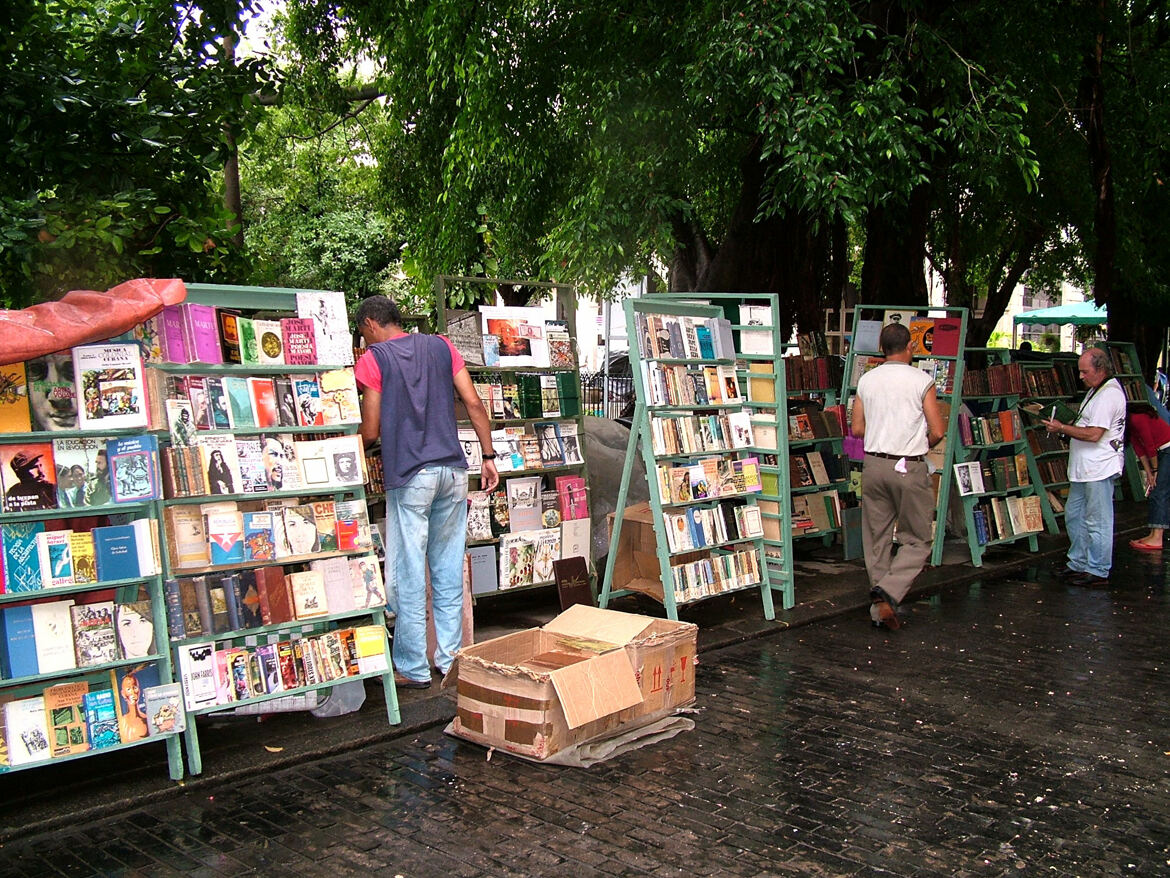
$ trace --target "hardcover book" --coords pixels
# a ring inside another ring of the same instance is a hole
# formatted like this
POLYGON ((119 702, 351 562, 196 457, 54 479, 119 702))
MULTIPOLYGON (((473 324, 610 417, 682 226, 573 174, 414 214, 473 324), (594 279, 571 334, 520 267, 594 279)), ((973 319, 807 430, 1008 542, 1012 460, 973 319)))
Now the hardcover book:
POLYGON ((161 494, 158 467, 158 438, 150 433, 140 436, 115 437, 108 440, 107 447, 111 478, 113 503, 143 502, 160 498, 161 494))
POLYGON ((106 505, 110 502, 110 475, 105 438, 56 438, 52 442, 54 464, 57 471, 57 504, 59 508, 73 508, 106 505))
POLYGON ((244 561, 266 561, 275 559, 275 542, 273 534, 273 514, 269 511, 252 511, 243 513, 243 545, 244 561))
POLYGON ((289 573, 288 578, 293 600, 293 608, 297 619, 306 619, 328 614, 328 606, 323 575, 316 570, 289 573))
POLYGON ((0 642, 0 659, 3 659, 3 670, 5 679, 12 679, 35 676, 40 673, 37 652, 31 604, 0 609, 0 621, 3 631, 3 638, 0 642))
POLYGON ((333 365, 353 365, 353 343, 347 316, 344 293, 335 291, 317 291, 313 292, 297 292, 297 317, 313 319, 318 363, 333 365))
POLYGON ((259 344, 252 318, 238 317, 237 325, 241 354, 241 363, 245 365, 258 365, 260 361, 259 344))
POLYGON ((214 643, 208 642, 195 643, 181 644, 177 647, 181 679, 186 709, 190 711, 217 704, 216 663, 214 643))
POLYGON ((85 693, 83 697, 83 708, 85 717, 87 734, 91 749, 101 749, 121 744, 113 692, 107 688, 85 693))
POLYGON ((500 547, 500 565, 499 586, 501 590, 521 587, 533 584, 533 570, 535 547, 527 533, 517 534, 513 533, 501 536, 500 547))
POLYGON ((232 434, 209 434, 196 437, 195 444, 199 449, 201 467, 206 477, 207 493, 211 495, 228 495, 242 493, 243 481, 238 453, 237 441, 232 434))
POLYGON ((44 700, 43 695, 34 697, 7 702, 3 707, 5 735, 8 748, 8 763, 13 766, 26 764, 50 758, 49 733, 46 720, 44 700))
POLYGON ((32 605, 32 618, 39 674, 46 674, 76 668, 71 615, 72 600, 60 600, 32 605))
POLYGON ((79 584, 93 583, 98 581, 97 577, 95 553, 92 533, 88 531, 70 531, 70 551, 72 556, 74 583, 79 584))
POLYGON ((305 376, 292 376, 293 389, 297 404, 298 425, 304 427, 324 426, 325 422, 321 409, 320 389, 317 380, 314 376, 305 376))
POLYGON ((318 552, 331 552, 338 550, 337 531, 337 521, 335 511, 335 503, 331 500, 317 500, 312 503, 317 530, 318 544, 318 552))
POLYGON ((40 568, 42 572, 42 586, 46 588, 73 585, 73 566, 70 542, 71 531, 47 531, 37 535, 37 546, 40 568))
POLYGON ((354 602, 355 608, 371 609, 385 606, 387 602, 380 561, 375 555, 370 555, 349 559, 354 602))
POLYGON ((83 680, 50 686, 44 690, 43 695, 47 729, 50 743, 50 755, 54 757, 65 756, 87 751, 89 747, 83 701, 90 685, 83 680))
POLYGON ((32 428, 28 389, 27 371, 24 362, 0 366, 0 433, 9 434, 29 433, 32 428))
POLYGON ((931 353, 935 356, 957 356, 959 349, 959 339, 963 320, 959 317, 941 317, 934 320, 933 335, 933 342, 931 353))
POLYGON ((205 566, 210 563, 210 549, 207 542, 203 517, 197 506, 178 505, 166 507, 164 511, 165 527, 169 558, 173 567, 179 569, 205 566))
POLYGON ((145 710, 149 736, 182 732, 186 730, 186 715, 183 708, 181 683, 166 683, 145 688, 144 692, 145 710))
POLYGON ((150 600, 117 603, 113 608, 114 626, 116 631, 119 655, 124 659, 146 658, 158 653, 152 607, 150 600))
POLYGON ((344 551, 370 549, 372 545, 368 508, 364 500, 335 501, 334 510, 336 518, 336 531, 337 549, 344 551))
POLYGON ((35 358, 26 363, 27 390, 32 430, 46 432, 77 429, 78 418, 76 392, 71 353, 64 351, 35 358))
POLYGON ((253 327, 257 341, 260 365, 285 365, 284 346, 281 321, 275 320, 253 319, 253 327))
POLYGON ((0 446, 0 487, 3 491, 3 512, 8 513, 25 512, 57 508, 57 477, 51 442, 0 446))
POLYGON ((255 570, 243 570, 233 577, 234 595, 234 602, 238 617, 238 627, 242 629, 258 628, 264 624, 257 576, 255 570))
POLYGON ((251 392, 246 378, 238 376, 225 376, 222 380, 224 390, 226 394, 233 428, 252 428, 256 426, 256 417, 254 412, 251 392))
POLYGON ((284 351, 284 360, 287 365, 316 365, 317 359, 314 322, 308 318, 284 318, 280 322, 284 351))
POLYGON ((277 402, 273 380, 268 377, 249 377, 247 380, 257 427, 265 428, 278 426, 279 422, 277 407, 277 402))
POLYGON ((241 355, 238 326, 239 312, 226 309, 219 309, 217 315, 219 323, 220 346, 223 357, 222 362, 229 364, 241 364, 241 355))
POLYGON ((43 579, 37 547, 37 535, 45 531, 44 521, 0 523, 0 539, 3 543, 4 557, 3 567, 5 592, 10 593, 36 591, 43 588, 43 579))
POLYGON ((73 348, 72 354, 79 406, 79 430, 93 430, 143 428, 148 426, 147 403, 140 349, 136 343, 84 345, 73 348))
POLYGON ((139 564, 138 544, 134 527, 130 524, 98 527, 92 531, 94 541, 96 566, 99 581, 105 581, 136 578, 142 575, 139 564))
POLYGON ((326 371, 318 377, 321 406, 325 424, 330 425, 361 424, 360 404, 353 368, 326 371))
POLYGON ((111 600, 87 604, 73 605, 70 609, 73 632, 74 650, 77 667, 89 667, 116 661, 120 658, 115 631, 114 605, 111 600))

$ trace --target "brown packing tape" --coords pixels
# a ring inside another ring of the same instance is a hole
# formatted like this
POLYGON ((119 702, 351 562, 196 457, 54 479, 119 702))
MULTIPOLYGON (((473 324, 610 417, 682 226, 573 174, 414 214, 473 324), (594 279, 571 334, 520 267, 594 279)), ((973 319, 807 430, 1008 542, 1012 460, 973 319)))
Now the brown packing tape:
POLYGON ((457 684, 457 692, 459 697, 473 700, 486 704, 509 708, 528 710, 548 710, 551 706, 550 700, 533 698, 476 684, 466 680, 459 680, 457 684))

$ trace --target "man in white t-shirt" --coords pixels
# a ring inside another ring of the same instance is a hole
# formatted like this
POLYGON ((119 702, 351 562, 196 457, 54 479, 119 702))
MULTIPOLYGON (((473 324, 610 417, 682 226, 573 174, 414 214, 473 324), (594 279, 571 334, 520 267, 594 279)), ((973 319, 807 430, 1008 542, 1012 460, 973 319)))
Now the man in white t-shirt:
POLYGON ((1124 460, 1124 429, 1126 417, 1126 397, 1120 383, 1112 378, 1112 364, 1108 352, 1099 348, 1088 348, 1078 360, 1079 374, 1088 391, 1073 424, 1065 424, 1053 418, 1043 422, 1048 431, 1070 437, 1068 468, 1070 487, 1065 509, 1066 526, 1070 540, 1067 565, 1061 572, 1071 584, 1093 586, 1108 585, 1112 559, 1114 512, 1113 504, 1114 481, 1122 472, 1124 460))
POLYGON ((935 494, 924 455, 946 432, 933 378, 910 364, 915 350, 908 328, 895 322, 882 328, 879 342, 886 361, 860 378, 850 420, 853 435, 864 438, 865 458, 862 479, 862 532, 864 556, 871 587, 871 620, 877 625, 900 628, 897 608, 925 564, 930 551, 935 494), (897 525, 899 548, 894 554, 893 535, 897 525))

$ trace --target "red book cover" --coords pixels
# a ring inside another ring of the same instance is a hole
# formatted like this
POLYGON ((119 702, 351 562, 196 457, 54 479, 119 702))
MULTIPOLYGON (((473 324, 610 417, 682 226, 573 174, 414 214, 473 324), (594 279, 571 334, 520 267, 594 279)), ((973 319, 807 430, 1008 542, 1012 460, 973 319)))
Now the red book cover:
POLYGON ((556 480, 556 488, 559 498, 560 507, 563 520, 574 520, 589 517, 586 490, 584 479, 579 476, 558 476, 556 480))
POLYGON ((3 490, 3 512, 8 513, 24 512, 57 508, 57 484, 52 442, 0 446, 0 484, 3 490))
POLYGON ((934 337, 931 355, 936 356, 958 356, 961 317, 946 317, 944 318, 936 318, 934 322, 934 337))
POLYGON ((253 403, 257 427, 274 427, 278 425, 278 417, 276 397, 272 378, 250 377, 247 379, 253 403))
POLYGON ((314 322, 311 318, 285 318, 280 321, 284 347, 284 355, 285 363, 289 365, 315 365, 317 361, 314 322))

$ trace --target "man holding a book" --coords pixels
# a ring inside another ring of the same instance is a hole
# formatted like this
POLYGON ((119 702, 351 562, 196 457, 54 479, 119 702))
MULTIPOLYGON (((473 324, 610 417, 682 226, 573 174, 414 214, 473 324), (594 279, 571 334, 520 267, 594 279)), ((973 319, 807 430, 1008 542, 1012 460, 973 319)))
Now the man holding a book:
POLYGON ((1114 510, 1113 505, 1114 481, 1122 472, 1124 461, 1124 431, 1126 416, 1126 396, 1119 382, 1112 378, 1112 363, 1107 351, 1093 347, 1083 352, 1078 361, 1079 374, 1088 391, 1075 416, 1067 423, 1052 416, 1043 422, 1047 430, 1069 438, 1068 471, 1070 486, 1065 509, 1066 525, 1070 540, 1067 565, 1060 571, 1071 584, 1093 586, 1108 585, 1112 561, 1114 510))
POLYGON ((367 445, 380 438, 386 495, 386 580, 388 606, 396 614, 393 656, 396 683, 407 688, 429 688, 431 679, 426 632, 426 577, 429 570, 437 645, 432 664, 445 675, 463 641, 463 563, 466 541, 468 464, 458 436, 454 397, 461 398, 482 448, 481 490, 492 491, 499 482, 488 416, 459 353, 444 336, 405 333, 397 304, 382 295, 361 302, 354 319, 369 348, 356 364, 355 377, 363 389, 361 435, 367 445))
POLYGON ((901 626, 896 610, 925 564, 930 551, 935 496, 925 456, 930 447, 945 435, 946 429, 932 376, 910 364, 915 350, 907 326, 894 322, 882 328, 879 343, 886 360, 860 377, 850 423, 853 435, 864 439, 865 458, 862 479, 862 532, 864 556, 871 587, 871 621, 895 629, 901 626), (896 525, 899 547, 895 555, 893 540, 896 525))

